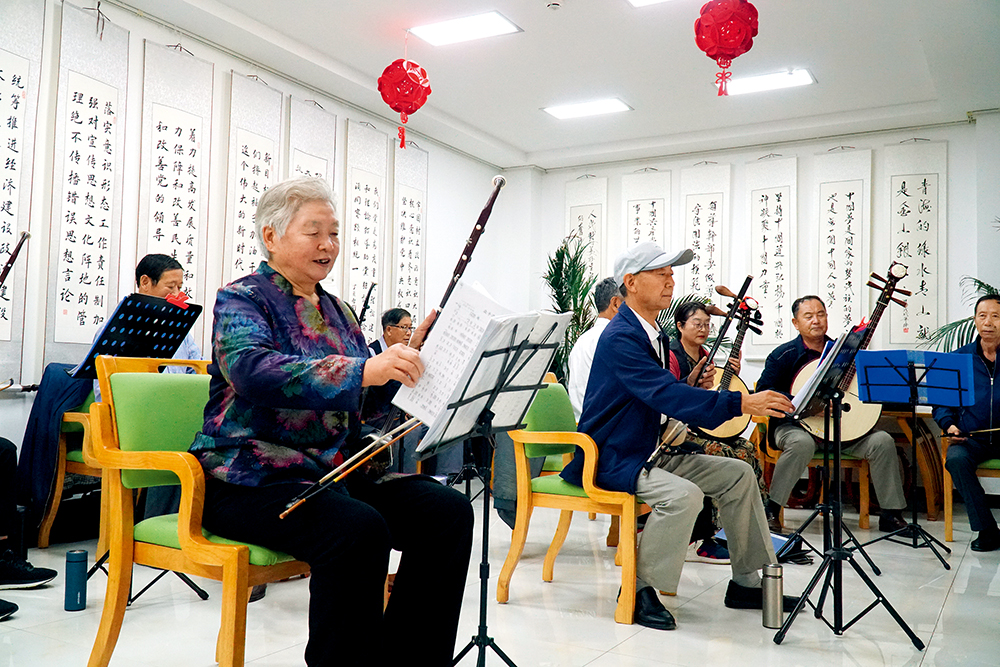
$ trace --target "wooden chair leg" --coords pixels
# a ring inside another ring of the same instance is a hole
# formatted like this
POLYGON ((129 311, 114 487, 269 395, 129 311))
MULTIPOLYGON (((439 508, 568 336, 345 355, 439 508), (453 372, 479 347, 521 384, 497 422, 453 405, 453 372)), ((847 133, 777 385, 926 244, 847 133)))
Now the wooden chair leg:
POLYGON ((616 547, 619 545, 620 517, 616 515, 612 515, 608 533, 606 540, 606 547, 616 547))
POLYGON ((953 484, 951 475, 945 467, 943 470, 943 498, 945 521, 945 542, 953 542, 953 484))
POLYGON ((620 532, 619 553, 621 557, 621 574, 622 578, 621 589, 615 613, 616 622, 624 624, 633 624, 634 616, 636 585, 636 549, 637 541, 635 528, 636 522, 636 507, 634 501, 624 506, 620 525, 631 528, 620 532))
POLYGON ((508 553, 500 573, 497 585, 497 602, 506 603, 509 598, 509 583, 515 568, 521 557, 526 540, 528 527, 533 508, 528 504, 518 502, 514 528, 508 553))
POLYGON ((591 522, 592 521, 596 520, 597 514, 596 512, 589 512, 588 514, 588 518, 591 522))
POLYGON ((98 559, 108 548, 108 526, 110 514, 110 502, 109 498, 111 491, 109 490, 110 486, 107 480, 108 471, 102 471, 101 480, 101 490, 99 535, 96 552, 98 559))
POLYGON ((870 470, 866 461, 859 469, 859 488, 860 492, 859 509, 859 528, 867 530, 870 526, 869 515, 870 496, 869 493, 869 478, 870 470))
POLYGON ((234 549, 234 556, 223 565, 222 618, 216 652, 216 660, 220 667, 243 667, 245 658, 246 618, 250 591, 248 578, 249 562, 249 549, 243 548, 239 550, 234 549))
POLYGON ((54 484, 44 515, 40 524, 37 542, 38 548, 47 548, 50 543, 50 534, 60 505, 63 492, 66 469, 66 435, 62 432, 59 437, 59 442, 54 484))
MULTIPOLYGON (((104 605, 100 624, 87 667, 108 667, 119 636, 130 593, 133 559, 133 543, 131 534, 125 535, 122 524, 109 525, 110 552, 108 562, 108 579, 104 605)), ((116 516, 120 515, 115 504, 123 504, 122 512, 126 513, 129 533, 131 529, 131 495, 125 497, 125 490, 121 489, 120 493, 109 499, 116 516)))
POLYGON ((573 514, 573 510, 562 510, 556 532, 546 554, 543 565, 543 581, 551 582, 553 578, 554 562, 563 544, 568 533, 573 514))

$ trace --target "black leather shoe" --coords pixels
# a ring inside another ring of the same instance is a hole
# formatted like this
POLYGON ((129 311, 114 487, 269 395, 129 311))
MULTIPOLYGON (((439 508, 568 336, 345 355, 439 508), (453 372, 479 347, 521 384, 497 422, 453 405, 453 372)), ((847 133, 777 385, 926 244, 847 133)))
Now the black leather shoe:
POLYGON ((971 542, 971 550, 979 552, 987 552, 997 550, 1000 546, 1000 531, 981 531, 976 539, 971 542))
POLYGON ((634 622, 640 625, 654 629, 663 630, 672 630, 676 629, 675 619, 659 600, 653 587, 647 586, 636 592, 636 598, 634 616, 634 622))
POLYGON ((769 531, 775 534, 783 534, 783 527, 779 518, 781 509, 782 507, 771 501, 768 501, 765 505, 765 513, 769 531))
MULTIPOLYGON (((738 584, 731 580, 728 586, 724 602, 726 607, 737 609, 751 609, 760 610, 763 606, 763 592, 761 587, 746 587, 738 584)), ((791 612, 797 603, 798 598, 790 596, 783 596, 783 610, 786 612, 791 612)))
POLYGON ((879 516, 878 529, 882 532, 894 532, 906 527, 908 524, 899 513, 884 513, 879 516))

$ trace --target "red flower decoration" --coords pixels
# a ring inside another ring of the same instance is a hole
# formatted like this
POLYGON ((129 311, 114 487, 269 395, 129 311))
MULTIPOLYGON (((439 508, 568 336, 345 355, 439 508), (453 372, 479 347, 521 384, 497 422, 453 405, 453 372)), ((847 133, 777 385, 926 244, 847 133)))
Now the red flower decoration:
POLYGON ((731 76, 727 70, 733 59, 749 51, 753 44, 753 39, 758 33, 758 11, 748 0, 711 0, 701 8, 700 16, 694 24, 697 45, 724 70, 716 76, 719 87, 719 95, 726 95, 726 83, 731 76))
MULTIPOLYGON (((431 91, 426 71, 416 63, 403 59, 398 59, 386 67, 378 81, 378 89, 383 99, 389 107, 400 114, 402 124, 407 123, 408 115, 414 113, 422 107, 431 91)), ((400 147, 405 149, 405 130, 401 125, 399 129, 400 147)))

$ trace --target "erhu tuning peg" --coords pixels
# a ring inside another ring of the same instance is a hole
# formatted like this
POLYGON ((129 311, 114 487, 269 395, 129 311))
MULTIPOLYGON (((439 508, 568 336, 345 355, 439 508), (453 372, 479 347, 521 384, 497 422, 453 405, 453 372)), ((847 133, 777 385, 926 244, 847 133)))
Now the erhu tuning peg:
POLYGON ((905 308, 907 306, 907 302, 902 300, 895 297, 890 297, 890 300, 896 303, 905 308))
POLYGON ((896 288, 895 291, 905 296, 912 296, 912 292, 909 290, 902 289, 900 288, 896 288))

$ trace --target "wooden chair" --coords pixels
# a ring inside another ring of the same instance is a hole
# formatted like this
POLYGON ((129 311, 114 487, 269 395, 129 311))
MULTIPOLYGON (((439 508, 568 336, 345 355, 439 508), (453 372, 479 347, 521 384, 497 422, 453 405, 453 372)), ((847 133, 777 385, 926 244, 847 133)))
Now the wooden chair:
POLYGON ((90 406, 93 456, 104 469, 109 494, 109 575, 102 617, 88 667, 107 667, 117 642, 129 596, 133 563, 222 581, 221 626, 216 649, 216 661, 224 667, 237 667, 244 664, 247 605, 251 586, 306 573, 309 566, 275 551, 214 536, 201 527, 206 481, 199 461, 186 450, 201 427, 208 390, 207 361, 99 357, 96 363, 103 401, 90 406), (181 483, 180 514, 155 517, 134 524, 132 499, 133 489, 181 483), (159 374, 159 367, 168 365, 191 366, 200 374, 159 374))
MULTIPOLYGON (((943 479, 945 526, 945 541, 953 542, 953 480, 945 465, 947 458, 947 450, 950 444, 950 438, 944 435, 941 439, 941 460, 943 472, 943 479)), ((976 473, 978 477, 987 478, 1000 478, 1000 458, 985 461, 978 466, 976 473)))
POLYGON ((508 432, 514 443, 517 485, 517 513, 510 547, 499 577, 497 588, 497 601, 503 603, 508 602, 510 580, 523 551, 531 516, 535 507, 549 507, 562 510, 558 527, 546 554, 543 566, 543 581, 552 581, 555 559, 566 537, 574 511, 595 512, 620 517, 621 525, 633 527, 629 530, 622 530, 616 560, 621 566, 621 589, 615 614, 615 621, 625 624, 633 623, 635 595, 636 560, 636 520, 638 505, 635 495, 601 489, 594 484, 598 455, 597 447, 589 436, 576 432, 576 423, 566 390, 559 384, 550 384, 537 394, 525 418, 527 429, 508 432), (528 458, 573 452, 578 445, 584 452, 583 488, 574 486, 556 475, 530 478, 528 458))
POLYGON ((89 407, 95 399, 92 392, 85 402, 75 410, 64 413, 59 439, 57 464, 53 488, 40 524, 37 544, 39 548, 47 548, 50 544, 51 531, 62 500, 65 478, 68 473, 102 478, 101 485, 100 525, 97 552, 104 553, 106 545, 107 496, 103 479, 102 470, 89 455, 90 439, 90 428, 89 407), (82 445, 78 448, 67 445, 68 434, 75 432, 82 433, 82 445))
MULTIPOLYGON (((858 506, 859 512, 859 528, 868 530, 870 526, 869 510, 870 506, 870 478, 869 465, 868 460, 841 453, 841 466, 845 471, 858 470, 859 492, 858 506)), ((782 451, 771 446, 767 438, 766 430, 769 426, 768 418, 755 418, 754 421, 763 425, 763 432, 757 435, 765 444, 765 448, 758 448, 762 456, 762 463, 765 468, 768 485, 770 488, 770 475, 782 451)), ((820 451, 808 464, 808 469, 823 467, 823 455, 820 451)), ((820 491, 820 502, 824 501, 820 491)))

